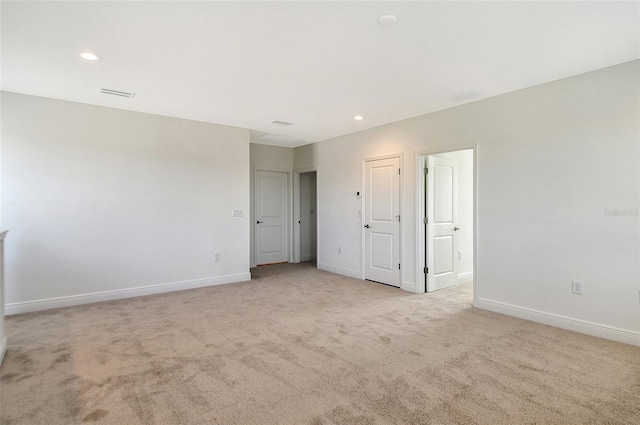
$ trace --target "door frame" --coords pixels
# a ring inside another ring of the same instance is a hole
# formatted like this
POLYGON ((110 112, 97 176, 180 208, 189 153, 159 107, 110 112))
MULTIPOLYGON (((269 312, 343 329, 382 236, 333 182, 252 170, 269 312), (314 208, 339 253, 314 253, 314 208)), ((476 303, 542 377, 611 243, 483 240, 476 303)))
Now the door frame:
MULTIPOLYGON (((396 153, 387 155, 364 158, 361 163, 362 185, 360 191, 361 205, 360 214, 361 222, 360 226, 361 230, 361 279, 366 281, 366 237, 364 225, 365 225, 366 187, 366 163, 371 161, 395 158, 399 158, 400 176, 399 201, 399 211, 400 217, 398 237, 399 249, 399 256, 398 261, 402 265, 402 219, 404 208, 404 157, 403 153, 396 153)), ((405 287, 403 280, 404 273, 402 268, 400 268, 399 279, 399 288, 402 289, 405 287)))
MULTIPOLYGON (((302 174, 314 172, 316 173, 316 207, 315 211, 316 219, 316 229, 319 229, 320 217, 319 198, 319 170, 317 167, 314 168, 293 169, 293 221, 292 219, 293 248, 291 258, 291 263, 300 263, 301 258, 300 235, 300 227, 298 222, 300 221, 300 175, 302 174)), ((316 268, 320 261, 320 252, 319 248, 320 244, 320 232, 316 231, 316 268)))
POLYGON ((253 188, 251 201, 252 205, 251 212, 251 222, 250 235, 252 248, 252 262, 251 267, 257 267, 257 253, 258 247, 256 243, 255 225, 256 225, 255 185, 256 171, 262 171, 281 172, 287 174, 287 221, 286 226, 288 231, 287 240, 287 254, 288 262, 293 262, 293 256, 291 247, 293 246, 293 230, 292 226, 293 208, 292 198, 293 194, 292 186, 292 170, 288 169, 270 167, 252 166, 251 184, 253 188))
POLYGON ((426 275, 422 272, 426 266, 426 247, 428 236, 426 232, 428 228, 425 224, 423 220, 427 213, 425 205, 425 196, 426 190, 423 169, 428 165, 428 156, 433 155, 447 153, 465 150, 472 150, 473 154, 473 266, 473 303, 476 304, 478 291, 480 284, 477 272, 477 245, 478 223, 477 217, 478 201, 477 189, 478 169, 478 143, 473 143, 436 147, 421 151, 416 152, 416 182, 415 180, 416 191, 416 285, 415 289, 416 293, 426 293, 426 275))

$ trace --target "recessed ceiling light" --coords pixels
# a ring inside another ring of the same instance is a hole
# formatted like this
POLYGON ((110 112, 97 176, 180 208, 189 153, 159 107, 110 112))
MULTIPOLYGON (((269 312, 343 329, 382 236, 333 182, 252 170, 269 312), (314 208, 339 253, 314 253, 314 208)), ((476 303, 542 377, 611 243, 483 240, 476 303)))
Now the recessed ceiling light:
POLYGON ((90 61, 96 61, 101 59, 99 56, 93 53, 89 52, 84 52, 79 55, 84 59, 90 61))
POLYGON ((363 120, 364 117, 361 115, 356 115, 355 117, 354 115, 354 120, 361 121, 359 120, 363 120))
POLYGON ((396 16, 392 15, 385 15, 380 17, 377 21, 379 25, 384 26, 390 26, 395 24, 397 20, 396 16))

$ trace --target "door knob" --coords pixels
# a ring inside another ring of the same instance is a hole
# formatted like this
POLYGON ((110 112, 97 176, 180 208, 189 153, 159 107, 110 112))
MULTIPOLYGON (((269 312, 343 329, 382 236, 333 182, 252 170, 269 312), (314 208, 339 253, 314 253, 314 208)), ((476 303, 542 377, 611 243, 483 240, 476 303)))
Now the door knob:
POLYGON ((258 224, 264 223, 263 222, 258 220, 257 223, 258 224))
POLYGON ((460 230, 460 228, 456 227, 454 227, 453 230, 456 231, 460 230))
POLYGON ((363 226, 366 228, 370 228, 370 226, 371 225, 367 224, 363 226))

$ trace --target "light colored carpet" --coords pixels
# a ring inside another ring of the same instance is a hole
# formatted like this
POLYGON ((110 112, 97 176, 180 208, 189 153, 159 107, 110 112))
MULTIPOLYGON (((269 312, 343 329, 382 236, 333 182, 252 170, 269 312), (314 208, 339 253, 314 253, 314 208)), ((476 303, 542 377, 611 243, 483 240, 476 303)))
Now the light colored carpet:
POLYGON ((470 283, 428 295, 417 295, 379 284, 342 277, 303 264, 262 267, 254 271, 254 281, 9 317, 6 324, 9 340, 8 354, 0 370, 0 424, 13 424, 312 424, 512 424, 640 424, 640 349, 472 308, 470 283))

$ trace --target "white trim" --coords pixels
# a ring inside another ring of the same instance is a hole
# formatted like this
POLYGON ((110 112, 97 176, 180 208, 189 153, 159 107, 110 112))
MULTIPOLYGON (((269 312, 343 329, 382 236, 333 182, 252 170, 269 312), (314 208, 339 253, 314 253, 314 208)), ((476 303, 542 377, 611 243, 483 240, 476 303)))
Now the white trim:
POLYGON ((361 272, 358 270, 352 270, 334 266, 332 266, 325 264, 318 263, 317 266, 318 269, 350 277, 361 280, 365 280, 361 278, 361 272))
POLYGON ((317 230, 319 227, 319 215, 318 178, 318 168, 316 167, 310 168, 294 169, 292 178, 293 182, 293 215, 292 226, 293 236, 292 263, 296 263, 313 260, 317 259, 315 254, 308 258, 306 257, 308 256, 302 257, 300 253, 300 229, 299 225, 300 217, 300 175, 308 173, 316 173, 316 252, 318 252, 319 240, 319 235, 317 230))
POLYGON ((298 263, 302 261, 300 250, 301 252, 300 243, 300 173, 294 170, 292 174, 293 186, 293 194, 292 203, 293 207, 292 226, 293 243, 292 248, 292 258, 291 263, 298 263))
POLYGON ((6 304, 6 315, 11 315, 38 311, 107 301, 164 293, 182 290, 206 287, 251 280, 251 273, 242 273, 199 279, 177 282, 165 283, 139 287, 114 290, 68 296, 6 304))
POLYGON ((481 298, 477 298, 473 303, 476 308, 487 310, 551 326, 615 341, 633 345, 640 346, 640 332, 632 331, 598 324, 536 310, 481 298))
POLYGON ((414 282, 410 282, 402 281, 400 289, 402 289, 402 290, 414 293, 418 293, 416 290, 416 285, 414 282))
POLYGON ((2 363, 6 352, 7 344, 7 338, 2 338, 2 341, 0 341, 0 366, 2 363))
POLYGON ((416 292, 421 293, 426 293, 426 277, 424 270, 426 266, 425 257, 425 231, 424 214, 426 214, 424 210, 424 198, 425 190, 423 168, 424 170, 427 157, 423 152, 416 152, 416 178, 415 185, 416 191, 415 200, 416 214, 415 212, 416 224, 416 263, 416 292))
POLYGON ((469 271, 471 272, 467 272, 459 273, 458 276, 458 282, 467 281, 465 280, 473 279, 473 271, 469 271))

